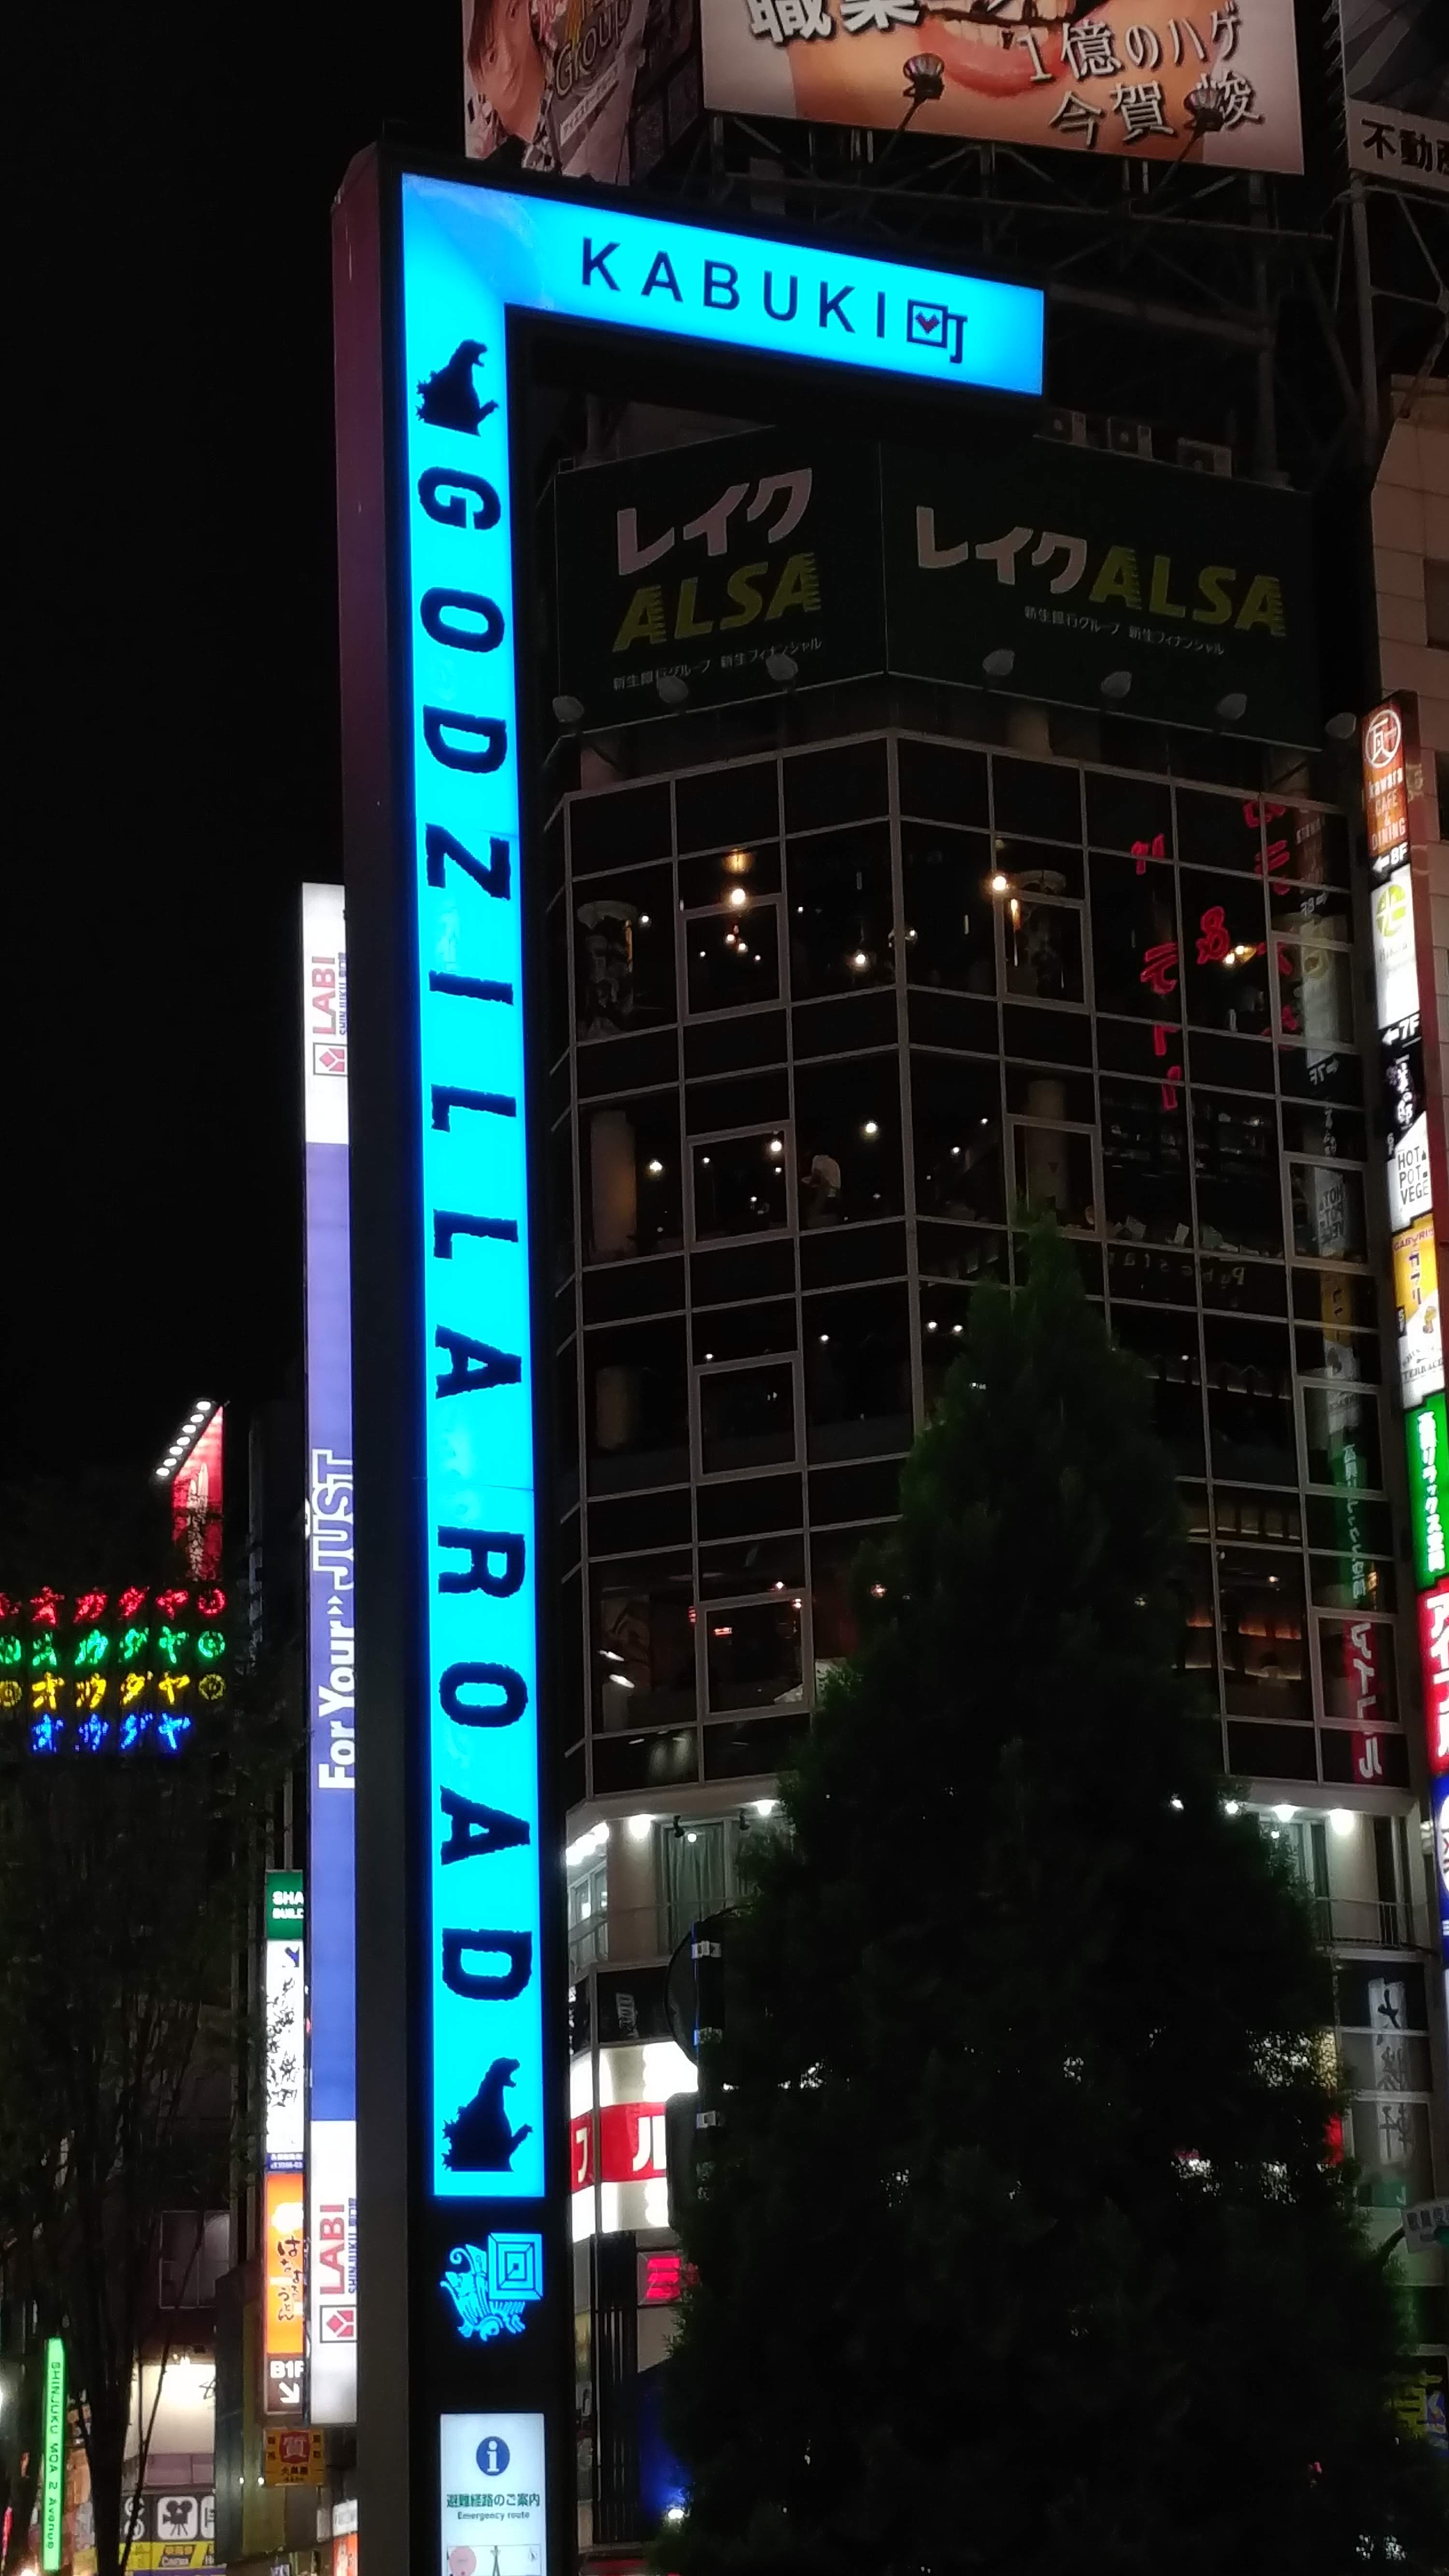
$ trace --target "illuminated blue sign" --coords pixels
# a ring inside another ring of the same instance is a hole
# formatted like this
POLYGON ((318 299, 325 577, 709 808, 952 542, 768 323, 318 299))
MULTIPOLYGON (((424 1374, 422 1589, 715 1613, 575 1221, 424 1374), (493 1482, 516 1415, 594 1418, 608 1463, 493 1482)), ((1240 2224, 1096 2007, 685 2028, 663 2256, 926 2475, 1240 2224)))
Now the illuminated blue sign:
POLYGON ((932 385, 1040 392, 1043 298, 1035 290, 817 247, 804 248, 644 214, 409 174, 401 180, 418 994, 422 1308, 428 1568, 432 2192, 437 2199, 538 2200, 564 2144, 544 2085, 535 1488, 517 726, 507 367, 509 312, 564 318, 793 361, 806 359, 932 385))
POLYGON ((526 2307, 542 2299, 544 2291, 542 2239, 539 2234, 493 2231, 482 2246, 469 2244, 452 2248, 440 2286, 453 2302, 460 2337, 484 2342, 503 2334, 517 2335, 524 2331, 526 2307))

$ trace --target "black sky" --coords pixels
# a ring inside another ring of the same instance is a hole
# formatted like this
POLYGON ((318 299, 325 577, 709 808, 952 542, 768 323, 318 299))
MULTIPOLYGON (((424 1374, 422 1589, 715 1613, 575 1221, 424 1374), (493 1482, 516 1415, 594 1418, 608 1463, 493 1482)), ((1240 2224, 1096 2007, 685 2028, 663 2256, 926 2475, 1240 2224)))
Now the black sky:
POLYGON ((7 1230, 0 1473, 85 1458, 148 1467, 196 1397, 270 1392, 297 1351, 300 1332, 299 1158, 294 985, 297 890, 306 875, 340 876, 331 461, 329 205, 351 155, 387 125, 436 148, 457 144, 459 84, 457 0, 402 0, 376 14, 277 0, 226 11, 162 0, 104 11, 87 4, 19 11, 7 44, 13 300, 5 373, 22 456, 9 481, 4 824, 7 1230))

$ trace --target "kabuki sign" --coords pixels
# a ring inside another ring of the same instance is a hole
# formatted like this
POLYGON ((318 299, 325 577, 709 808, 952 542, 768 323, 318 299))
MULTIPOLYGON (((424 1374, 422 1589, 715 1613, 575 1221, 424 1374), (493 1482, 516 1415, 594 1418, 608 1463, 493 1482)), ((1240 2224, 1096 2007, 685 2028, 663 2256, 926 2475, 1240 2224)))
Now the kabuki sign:
POLYGON ((536 881, 522 837, 519 672, 534 680, 536 642, 515 604, 531 596, 529 506, 517 511, 511 437, 527 413, 531 335, 574 331, 574 376, 586 379, 589 337, 690 344, 739 373, 742 361, 807 362, 940 392, 963 386, 1034 397, 1042 386, 1042 296, 1014 285, 506 187, 361 165, 344 188, 338 218, 339 456, 348 886, 354 1312, 358 1588, 359 2084, 359 2244, 368 2300, 358 2415, 364 2516, 380 2556, 418 2565, 436 2544, 441 2468, 457 2424, 499 2407, 540 2428, 538 2468, 559 2553, 565 2548, 572 2399, 566 2349, 568 2148, 558 1987, 561 1817, 550 1811, 536 1473, 533 948, 526 920, 536 881), (539 2248, 528 2297, 495 2335, 459 2332, 459 2251, 527 2239, 539 2248))

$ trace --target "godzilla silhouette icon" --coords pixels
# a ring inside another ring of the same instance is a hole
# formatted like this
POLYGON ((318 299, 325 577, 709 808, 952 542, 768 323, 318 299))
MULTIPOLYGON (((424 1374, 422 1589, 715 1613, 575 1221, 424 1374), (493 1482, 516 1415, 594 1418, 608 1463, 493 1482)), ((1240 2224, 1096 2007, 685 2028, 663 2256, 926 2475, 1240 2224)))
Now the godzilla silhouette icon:
POLYGON ((418 418, 431 426, 451 429, 475 435, 483 421, 498 409, 495 401, 482 402, 474 385, 474 373, 486 356, 486 344, 471 340, 461 342, 445 365, 419 382, 418 418))

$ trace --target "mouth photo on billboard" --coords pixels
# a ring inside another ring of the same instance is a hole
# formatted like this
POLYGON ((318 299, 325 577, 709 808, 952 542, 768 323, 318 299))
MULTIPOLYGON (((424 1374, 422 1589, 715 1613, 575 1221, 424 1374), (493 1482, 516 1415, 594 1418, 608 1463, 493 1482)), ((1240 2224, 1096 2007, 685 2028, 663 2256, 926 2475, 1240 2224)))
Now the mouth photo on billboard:
POLYGON ((964 136, 1096 153, 1284 170, 1302 168, 1292 0, 942 0, 703 0, 706 106, 738 113, 964 136))

